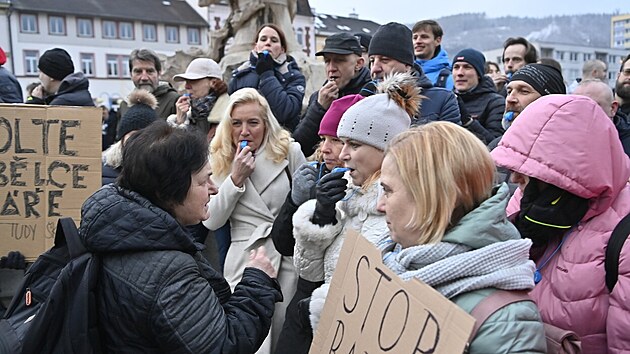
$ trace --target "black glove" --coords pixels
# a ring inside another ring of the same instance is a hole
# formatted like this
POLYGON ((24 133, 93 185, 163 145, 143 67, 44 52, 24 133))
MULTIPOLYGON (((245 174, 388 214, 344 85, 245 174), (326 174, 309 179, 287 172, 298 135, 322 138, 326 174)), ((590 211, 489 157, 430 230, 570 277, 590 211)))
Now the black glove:
POLYGON ((25 269, 26 267, 25 256, 18 251, 10 251, 7 256, 0 257, 0 268, 15 269, 25 269))
POLYGON ((297 306, 298 320, 302 328, 309 329, 307 330, 312 331, 310 320, 310 303, 311 297, 308 297, 298 301, 297 306))
POLYGON ((320 181, 316 187, 316 203, 315 210, 313 215, 312 222, 318 225, 322 226, 330 224, 336 224, 336 213, 335 204, 344 198, 348 181, 343 178, 344 172, 331 172, 320 179, 320 181))
POLYGON ((260 52, 262 53, 258 53, 258 55, 256 67, 256 72, 260 75, 267 71, 272 70, 274 66, 274 61, 271 55, 267 52, 260 52))
POLYGON ((457 96, 457 100, 460 112, 462 126, 467 127, 471 124, 472 124, 473 120, 469 113, 468 112, 461 97, 457 96))

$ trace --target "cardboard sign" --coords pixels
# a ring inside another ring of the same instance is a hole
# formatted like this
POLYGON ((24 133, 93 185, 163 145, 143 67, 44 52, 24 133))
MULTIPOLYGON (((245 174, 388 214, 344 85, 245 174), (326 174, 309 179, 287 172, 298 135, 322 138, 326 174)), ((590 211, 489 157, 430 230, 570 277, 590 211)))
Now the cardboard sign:
POLYGON ((0 255, 6 255, 8 251, 19 250, 29 260, 33 260, 53 245, 57 219, 62 216, 70 216, 78 223, 80 216, 80 208, 85 199, 101 186, 101 109, 94 107, 77 107, 0 104, 0 255))
POLYGON ((367 353, 395 353, 399 354, 446 353, 450 354, 463 352, 473 327, 475 320, 463 310, 429 286, 415 279, 408 282, 403 281, 382 263, 380 253, 371 243, 355 232, 349 231, 345 240, 310 352, 311 354, 326 353, 360 354, 367 353))

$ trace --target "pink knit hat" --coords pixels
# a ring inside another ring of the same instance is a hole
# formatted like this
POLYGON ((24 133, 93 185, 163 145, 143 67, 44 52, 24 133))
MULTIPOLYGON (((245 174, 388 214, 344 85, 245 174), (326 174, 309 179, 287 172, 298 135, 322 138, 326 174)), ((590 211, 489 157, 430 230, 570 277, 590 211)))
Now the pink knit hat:
POLYGON ((354 104, 365 98, 365 97, 358 94, 354 94, 350 95, 347 95, 334 101, 333 102, 321 120, 320 127, 318 134, 323 137, 323 135, 337 137, 337 127, 343 114, 354 104))

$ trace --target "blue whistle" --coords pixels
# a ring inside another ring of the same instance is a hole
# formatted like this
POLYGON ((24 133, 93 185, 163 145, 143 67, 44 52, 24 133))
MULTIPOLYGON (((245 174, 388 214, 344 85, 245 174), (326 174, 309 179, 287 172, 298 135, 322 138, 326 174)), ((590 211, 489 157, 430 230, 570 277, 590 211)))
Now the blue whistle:
POLYGON ((330 172, 332 173, 341 172, 345 172, 349 170, 349 168, 341 167, 336 167, 330 172))
POLYGON ((506 121, 510 122, 511 121, 514 119, 514 113, 513 111, 509 111, 505 113, 503 117, 506 121))
POLYGON ((240 148, 241 150, 248 145, 248 142, 246 141, 241 141, 240 144, 240 148))
POLYGON ((318 163, 317 161, 314 161, 307 163, 311 166, 316 167, 318 163))
POLYGON ((507 74, 506 72, 506 75, 509 81, 510 80, 511 80, 513 74, 512 72, 508 72, 507 74))
POLYGON ((269 51, 267 50, 263 50, 262 52, 264 56, 268 56, 269 55, 269 51))

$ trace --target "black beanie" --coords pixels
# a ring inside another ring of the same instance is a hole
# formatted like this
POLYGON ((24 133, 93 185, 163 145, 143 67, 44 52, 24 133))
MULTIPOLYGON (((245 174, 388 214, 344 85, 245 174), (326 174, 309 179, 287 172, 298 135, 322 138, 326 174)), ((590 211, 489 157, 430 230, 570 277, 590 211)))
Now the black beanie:
POLYGON ((408 27, 399 23, 391 22, 390 23, 380 26, 373 36, 369 44, 368 55, 382 55, 391 58, 408 65, 413 66, 414 62, 414 55, 412 37, 412 32, 408 27))
POLYGON ((453 65, 457 62, 465 62, 473 66, 477 74, 481 79, 485 74, 485 68, 484 70, 485 63, 485 59, 484 55, 480 52, 471 48, 467 48, 469 49, 464 49, 459 52, 454 58, 452 63, 453 65))
POLYGON ((542 96, 553 94, 566 94, 566 89, 561 72, 554 67, 543 64, 534 63, 532 64, 528 64, 520 69, 512 76, 511 81, 523 81, 527 83, 542 96))
POLYGON ((66 50, 59 48, 55 48, 46 51, 39 57, 38 67, 40 71, 52 78, 59 81, 63 80, 67 76, 74 73, 74 66, 71 57, 66 50))
POLYGON ((157 99, 149 92, 143 89, 135 89, 128 97, 128 101, 130 106, 126 112, 124 113, 118 126, 116 139, 119 140, 129 132, 142 129, 154 122, 158 118, 155 109, 157 106, 157 99))

